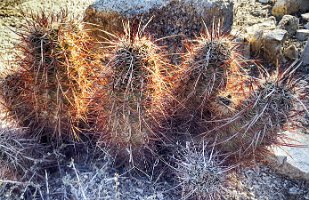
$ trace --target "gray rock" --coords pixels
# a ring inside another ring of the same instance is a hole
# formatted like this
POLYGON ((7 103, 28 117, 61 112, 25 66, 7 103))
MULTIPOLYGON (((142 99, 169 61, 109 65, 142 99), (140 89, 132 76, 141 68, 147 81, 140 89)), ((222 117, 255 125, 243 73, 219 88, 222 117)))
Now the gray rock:
POLYGON ((304 28, 309 29, 309 21, 308 23, 304 25, 304 28))
POLYGON ((287 33, 287 31, 282 29, 274 29, 276 30, 269 31, 265 31, 263 35, 263 39, 267 42, 270 41, 274 41, 281 42, 281 43, 285 40, 287 33))
POLYGON ((284 42, 287 37, 287 31, 282 29, 271 29, 276 27, 274 22, 274 24, 270 23, 268 27, 267 25, 264 30, 262 27, 264 26, 258 26, 254 28, 253 29, 254 26, 248 29, 247 30, 247 35, 246 39, 250 42, 251 52, 254 54, 259 54, 270 62, 274 64, 276 64, 279 59, 280 63, 283 59, 282 48, 284 42))
POLYGON ((309 30, 307 29, 301 29, 297 30, 296 34, 296 38, 301 41, 304 41, 308 39, 309 37, 309 30))
POLYGON ((278 62, 277 61, 281 62, 283 58, 282 51, 282 47, 287 35, 287 31, 282 29, 274 29, 276 30, 268 31, 264 31, 262 38, 262 48, 264 55, 268 60, 274 64, 278 62))
POLYGON ((276 29, 276 19, 274 17, 270 17, 266 19, 263 22, 255 24, 252 26, 246 27, 245 31, 249 37, 252 37, 254 35, 260 34, 258 33, 265 30, 272 30, 276 29))
POLYGON ((287 14, 293 14, 298 12, 299 11, 306 11, 309 9, 309 5, 308 0, 277 0, 272 9, 272 15, 276 16, 277 17, 281 17, 287 14))
POLYGON ((254 53, 260 51, 262 44, 261 39, 262 41, 263 32, 267 30, 274 30, 276 27, 276 19, 273 17, 267 18, 264 22, 255 24, 252 26, 247 27, 245 30, 246 34, 245 37, 248 42, 249 42, 250 46, 250 51, 254 53))
POLYGON ((260 3, 265 4, 269 3, 269 0, 259 0, 260 3))
POLYGON ((278 28, 287 30, 290 36, 291 36, 295 34, 297 29, 298 29, 299 23, 299 19, 297 17, 290 15, 284 15, 278 24, 278 28))
POLYGON ((309 13, 303 13, 305 14, 301 14, 302 19, 305 21, 309 21, 309 13))
MULTIPOLYGON (((233 0, 206 0, 202 1, 190 0, 184 0, 180 1, 176 0, 125 0, 99 0, 86 10, 85 17, 85 21, 99 25, 102 30, 113 33, 118 32, 123 32, 123 21, 126 22, 128 20, 137 24, 140 22, 144 26, 152 17, 152 19, 147 28, 147 32, 154 33, 154 37, 163 37, 178 34, 184 34, 188 36, 193 36, 203 28, 203 19, 210 29, 214 19, 222 19, 224 30, 230 30, 233 20, 233 0)), ((101 34, 99 30, 95 31, 95 26, 92 26, 93 31, 97 34, 101 34)))
POLYGON ((291 45, 285 49, 284 52, 284 56, 289 59, 292 60, 296 60, 298 57, 299 53, 296 47, 294 46, 296 45, 291 45))
POLYGON ((273 166, 280 173, 288 176, 294 179, 300 179, 309 180, 309 135, 300 133, 285 132, 287 137, 294 140, 288 142, 300 146, 298 147, 290 147, 286 146, 280 147, 272 147, 273 155, 269 157, 271 166, 273 166))
POLYGON ((309 65, 309 40, 308 38, 306 45, 302 54, 302 60, 303 64, 308 65, 309 65))

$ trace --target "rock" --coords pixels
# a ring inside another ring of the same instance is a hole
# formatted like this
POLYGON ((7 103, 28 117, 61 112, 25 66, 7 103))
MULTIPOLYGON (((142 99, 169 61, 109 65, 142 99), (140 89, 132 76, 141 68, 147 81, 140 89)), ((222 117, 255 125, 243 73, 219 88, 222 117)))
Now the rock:
POLYGON ((287 14, 293 14, 298 12, 299 11, 306 11, 309 9, 309 5, 308 0, 277 0, 272 9, 272 15, 277 17, 281 17, 287 14))
POLYGON ((296 60, 298 57, 298 53, 299 55, 297 48, 296 49, 295 45, 291 45, 285 49, 284 52, 284 56, 289 59, 292 60, 296 60))
POLYGON ((282 47, 287 35, 287 31, 282 29, 276 29, 272 31, 266 31, 263 33, 262 40, 262 48, 264 55, 268 60, 274 64, 276 64, 278 60, 280 63, 281 61, 283 56, 282 55, 282 47))
POLYGON ((268 41, 277 41, 282 43, 285 39, 286 37, 287 31, 282 29, 276 29, 272 31, 265 31, 263 35, 263 39, 267 42, 268 41))
POLYGON ((303 13, 305 14, 301 14, 302 19, 307 22, 309 21, 309 13, 303 13))
MULTIPOLYGON (((282 47, 287 35, 287 31, 282 29, 280 29, 268 30, 273 27, 272 26, 268 26, 266 30, 263 30, 260 25, 258 29, 250 30, 253 32, 248 32, 246 39, 250 42, 251 52, 254 54, 259 54, 270 62, 274 64, 276 64, 278 60, 281 62, 283 58, 282 51, 282 47)), ((274 26, 275 28, 275 23, 274 26)))
POLYGON ((265 4, 269 3, 269 0, 259 0, 260 3, 265 4))
MULTIPOLYGON (((223 26, 225 30, 230 30, 233 22, 233 0, 207 0, 203 1, 189 0, 176 1, 176 0, 125 0, 99 0, 91 6, 90 5, 86 11, 84 20, 91 23, 98 24, 102 30, 113 33, 118 32, 123 32, 123 21, 125 22, 129 20, 133 23, 144 25, 152 18, 152 19, 147 28, 147 32, 154 33, 154 37, 163 37, 178 34, 184 34, 188 36, 192 36, 203 28, 203 19, 207 26, 211 27, 214 19, 222 19, 223 26)), ((101 34, 99 30, 92 26, 93 31, 97 34, 101 34)))
MULTIPOLYGON (((269 157, 271 166, 275 168, 279 173, 286 175, 294 179, 303 179, 309 181, 309 135, 300 133, 285 132, 288 138, 293 139, 292 143, 303 146, 295 147, 284 146, 278 147, 272 147, 273 155, 269 157)), ((291 141, 288 142, 291 143, 291 141)))
POLYGON ((276 19, 273 17, 267 18, 264 22, 255 24, 252 26, 247 27, 245 30, 246 33, 245 38, 249 43, 251 47, 251 52, 259 52, 260 49, 262 45, 261 41, 262 37, 264 31, 269 30, 274 30, 276 27, 276 19))
POLYGON ((296 38, 301 41, 304 41, 308 39, 309 37, 309 30, 307 29, 301 29, 297 30, 296 34, 296 38))
POLYGON ((287 30, 287 31, 289 34, 291 36, 295 34, 297 29, 298 29, 299 23, 299 19, 297 17, 290 15, 284 15, 278 24, 278 28, 287 30))
POLYGON ((304 28, 309 29, 309 21, 308 23, 304 25, 304 28))
POLYGON ((302 61, 304 65, 309 65, 309 40, 308 38, 306 45, 302 54, 302 61))
POLYGON ((249 35, 251 36, 257 34, 257 33, 262 31, 265 30, 272 30, 276 29, 276 22, 277 24, 275 17, 270 17, 266 19, 263 22, 254 24, 254 25, 247 27, 246 26, 245 32, 249 35))

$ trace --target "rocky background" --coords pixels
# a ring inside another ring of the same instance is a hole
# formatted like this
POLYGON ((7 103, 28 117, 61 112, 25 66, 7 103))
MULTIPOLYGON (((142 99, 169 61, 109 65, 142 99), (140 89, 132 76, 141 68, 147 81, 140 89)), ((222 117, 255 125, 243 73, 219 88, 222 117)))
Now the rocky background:
MULTIPOLYGON (((145 1, 141 0, 93 1, 80 0, 76 1, 64 0, 1 0, 0 5, 0 66, 2 70, 12 67, 9 61, 14 54, 14 44, 16 37, 12 31, 20 26, 23 21, 20 14, 20 9, 26 12, 36 12, 40 10, 54 11, 66 7, 73 13, 89 22, 98 24, 103 28, 109 31, 120 31, 121 24, 123 19, 138 19, 142 16, 145 23, 154 16, 147 29, 149 33, 156 33, 156 37, 176 36, 166 40, 166 44, 175 43, 179 45, 171 47, 170 51, 183 51, 181 41, 184 37, 191 38, 203 28, 203 20, 208 25, 213 24, 208 16, 224 17, 223 29, 235 36, 236 40, 242 43, 244 55, 248 58, 253 59, 273 70, 277 65, 286 66, 295 61, 301 64, 299 74, 307 82, 309 66, 309 46, 305 47, 309 36, 309 0, 237 0, 199 1, 189 0, 177 1, 171 0, 145 1)), ((47 159, 58 159, 58 165, 46 168, 41 184, 34 183, 31 179, 22 182, 15 180, 0 180, 0 199, 143 199, 179 199, 179 188, 168 178, 162 179, 156 176, 148 176, 137 179, 133 177, 127 171, 114 171, 110 166, 113 160, 100 151, 89 150, 81 144, 82 148, 77 147, 80 153, 63 154, 69 147, 65 146, 48 152, 47 159)), ((224 199, 267 199, 271 200, 288 199, 309 199, 309 136, 305 133, 298 133, 298 138, 294 138, 297 144, 302 144, 302 148, 273 148, 274 155, 265 160, 265 165, 259 165, 254 168, 248 168, 230 176, 235 182, 222 192, 224 199)), ((93 35, 98 36, 98 30, 90 26, 93 30, 93 35)))

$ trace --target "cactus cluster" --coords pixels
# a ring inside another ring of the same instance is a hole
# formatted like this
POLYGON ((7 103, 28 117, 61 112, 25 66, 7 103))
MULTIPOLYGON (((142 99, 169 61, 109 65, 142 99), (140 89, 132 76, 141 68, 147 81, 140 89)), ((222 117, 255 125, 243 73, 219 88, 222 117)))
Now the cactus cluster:
POLYGON ((280 139, 287 123, 293 121, 293 116, 301 112, 294 109, 294 104, 299 103, 303 106, 304 91, 297 87, 298 80, 294 80, 292 66, 282 73, 271 75, 259 74, 257 78, 253 78, 247 73, 249 64, 243 58, 238 44, 229 36, 222 33, 214 26, 211 31, 207 30, 194 40, 187 42, 187 52, 183 56, 183 62, 178 66, 171 65, 163 47, 157 45, 152 38, 144 33, 145 27, 135 30, 129 23, 124 26, 124 35, 113 35, 103 31, 110 38, 100 44, 89 36, 82 23, 69 20, 65 12, 58 14, 31 16, 23 30, 18 32, 21 42, 16 46, 19 52, 15 59, 18 68, 4 78, 1 83, 3 102, 10 116, 22 127, 29 127, 29 134, 60 138, 64 137, 79 138, 80 133, 91 135, 99 147, 111 148, 113 153, 120 154, 125 163, 133 164, 137 161, 147 161, 147 156, 141 157, 146 152, 165 152, 156 149, 168 143, 184 139, 173 132, 175 124, 187 130, 195 146, 184 146, 179 157, 169 166, 175 166, 176 174, 182 188, 183 198, 208 199, 219 199, 222 187, 226 183, 227 172, 238 163, 249 161, 264 152, 268 146, 281 143, 280 139), (193 129, 189 128, 191 122, 199 127, 193 129), (176 119, 181 123, 171 123, 176 119))

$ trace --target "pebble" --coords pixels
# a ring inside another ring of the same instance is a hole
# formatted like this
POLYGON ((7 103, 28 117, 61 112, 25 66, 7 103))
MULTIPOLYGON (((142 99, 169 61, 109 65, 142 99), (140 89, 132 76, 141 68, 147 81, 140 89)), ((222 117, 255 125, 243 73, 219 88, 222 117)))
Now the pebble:
POLYGON ((302 193, 302 191, 297 187, 291 187, 290 189, 289 187, 288 193, 292 195, 297 195, 302 193))
POLYGON ((265 33, 263 37, 264 39, 264 40, 268 41, 272 41, 272 40, 281 42, 285 40, 287 32, 286 30, 280 29, 276 29, 272 31, 270 31, 265 33))
POLYGON ((301 41, 304 41, 308 39, 309 37, 309 30, 307 29, 300 29, 296 31, 296 38, 301 41))
POLYGON ((284 15, 278 24, 278 28, 287 30, 290 36, 291 36, 295 34, 297 29, 298 29, 299 23, 299 19, 297 17, 290 15, 284 15))
POLYGON ((277 17, 281 17, 286 14, 290 14, 294 13, 298 11, 298 6, 294 3, 292 3, 292 0, 277 0, 272 9, 272 15, 276 16, 277 17))
POLYGON ((303 13, 305 14, 301 14, 302 19, 307 22, 308 20, 309 22, 309 13, 303 13))
POLYGON ((298 51, 296 47, 294 46, 296 45, 291 44, 293 45, 291 45, 284 50, 284 56, 291 60, 294 60, 298 58, 298 51))
POLYGON ((269 3, 269 0, 259 0, 260 3, 265 4, 269 3))

